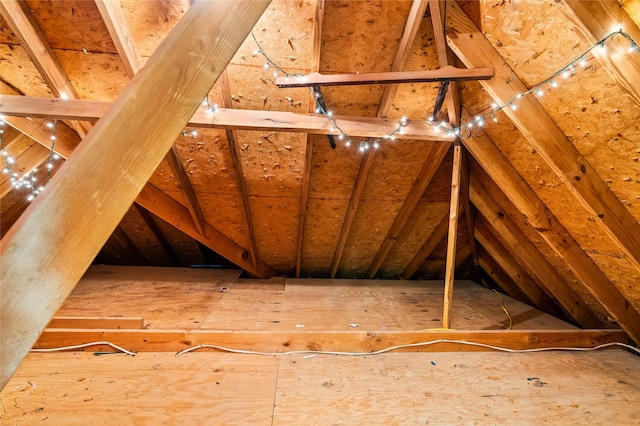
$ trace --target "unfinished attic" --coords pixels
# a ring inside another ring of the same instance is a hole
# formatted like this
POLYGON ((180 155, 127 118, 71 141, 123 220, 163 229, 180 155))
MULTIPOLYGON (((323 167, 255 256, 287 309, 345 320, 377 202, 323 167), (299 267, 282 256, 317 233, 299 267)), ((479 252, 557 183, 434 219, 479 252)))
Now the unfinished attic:
POLYGON ((1 249, 0 419, 2 424, 579 424, 638 424, 640 417, 640 0, 325 1, 321 0, 224 1, 153 0, 0 0, 1 249))

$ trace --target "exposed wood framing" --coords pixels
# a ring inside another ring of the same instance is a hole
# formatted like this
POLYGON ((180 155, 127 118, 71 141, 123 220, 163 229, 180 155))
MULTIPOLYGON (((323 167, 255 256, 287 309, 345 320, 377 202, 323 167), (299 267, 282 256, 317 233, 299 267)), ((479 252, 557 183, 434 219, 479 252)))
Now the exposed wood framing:
POLYGON ((174 143, 165 157, 170 169, 175 177, 179 186, 188 210, 193 220, 198 231, 204 234, 206 227, 206 221, 193 187, 190 182, 189 177, 183 165, 174 143))
MULTIPOLYGON (((205 235, 201 234, 192 219, 188 209, 162 192, 157 198, 157 203, 147 203, 139 197, 135 203, 142 204, 150 212, 191 236, 222 256, 228 259, 251 274, 262 278, 266 278, 276 275, 276 271, 259 261, 257 267, 253 266, 250 253, 238 245, 209 224, 205 224, 205 232, 213 233, 205 235), (193 236, 200 234, 200 237, 193 236)), ((30 136, 37 142, 46 147, 50 142, 50 132, 44 120, 34 121, 30 119, 21 117, 5 117, 5 121, 13 127, 30 136)), ((68 158, 81 141, 78 135, 63 123, 57 124, 55 152, 64 158, 68 158)), ((161 191, 147 183, 142 193, 156 194, 161 191)))
MULTIPOLYGON (((581 326, 587 328, 599 326, 600 322, 594 314, 549 262, 528 239, 526 236, 508 216, 504 214, 496 203, 487 187, 490 182, 480 182, 475 175, 471 178, 470 195, 471 200, 478 210, 497 232, 500 240, 514 255, 522 265, 527 267, 529 275, 537 277, 539 285, 544 288, 547 293, 553 296, 572 319, 581 326)), ((497 190, 494 183, 491 190, 497 190)))
POLYGON ((46 328, 61 328, 92 329, 142 329, 144 326, 144 319, 140 317, 73 317, 57 316, 52 318, 46 328))
POLYGON ((430 152, 419 174, 415 180, 386 236, 376 254, 367 272, 367 278, 373 278, 386 258, 405 225, 421 198, 443 160, 449 150, 450 144, 446 143, 433 143, 430 148, 430 152))
MULTIPOLYGON (((563 179, 567 186, 581 203, 595 215, 596 219, 605 232, 636 266, 640 271, 640 224, 607 185, 592 166, 569 140, 535 97, 525 96, 518 100, 518 109, 504 108, 505 112, 557 175, 563 179)), ((463 11, 455 2, 448 2, 448 14, 451 24, 451 33, 448 37, 449 44, 460 59, 468 66, 481 66, 490 64, 496 67, 496 78, 480 82, 498 104, 502 105, 507 104, 519 94, 528 89, 463 11)))
POLYGON ((270 1, 252 2, 196 2, 152 55, 147 65, 120 95, 110 110, 95 126, 88 137, 56 177, 0 242, 2 253, 1 289, 3 294, 0 313, 2 328, 1 343, 3 354, 0 364, 0 387, 4 386, 48 322, 75 285, 136 197, 185 125, 268 5, 270 1), (149 109, 148 104, 171 105, 171 108, 149 109), (178 92, 184 102, 172 103, 178 92))
MULTIPOLYGON (((19 174, 16 178, 19 179, 30 173, 40 166, 44 161, 48 159, 50 152, 40 145, 32 140, 24 134, 19 134, 14 140, 10 141, 5 140, 5 146, 15 161, 11 168, 12 172, 19 174)), ((9 174, 2 173, 0 176, 0 199, 7 194, 14 188, 9 174)), ((3 163, 0 168, 4 167, 3 163)))
POLYGON ((516 260, 513 253, 506 249, 495 236, 496 231, 480 217, 476 222, 475 236, 481 245, 485 250, 516 285, 523 294, 530 300, 532 305, 546 312, 556 316, 562 316, 555 303, 538 285, 536 282, 516 260))
POLYGON ((363 155, 349 203, 345 215, 332 262, 330 272, 330 278, 335 278, 350 232, 364 189, 367 177, 375 157, 375 150, 367 150, 363 155))
MULTIPOLYGON (((241 130, 268 130, 318 134, 326 135, 330 134, 339 135, 330 122, 324 116, 316 114, 305 114, 277 111, 245 110, 220 108, 214 113, 207 111, 207 107, 201 106, 186 125, 196 127, 230 129, 241 130)), ((52 98, 0 95, 0 113, 8 116, 25 117, 43 117, 64 119, 98 120, 110 106, 109 102, 82 100, 65 100, 52 98)), ((353 137, 374 138, 382 138, 399 128, 397 120, 389 120, 385 118, 338 116, 333 117, 337 125, 346 133, 353 137)), ((400 132, 395 134, 396 140, 408 140, 445 141, 452 142, 455 138, 425 121, 410 121, 400 132)))
MULTIPOLYGON (((605 308, 614 319, 625 326, 628 333, 636 342, 640 341, 640 317, 638 312, 588 255, 538 196, 485 132, 478 128, 473 130, 470 137, 462 141, 466 147, 494 182, 498 182, 502 191, 522 214, 526 220, 561 258, 565 261, 567 265, 584 284, 590 292, 605 308)), ((463 116, 466 121, 472 118, 465 110, 463 116)))
POLYGON ((489 254, 488 252, 484 251, 480 253, 479 262, 485 273, 486 277, 481 278, 482 284, 491 289, 491 285, 487 282, 487 278, 492 281, 493 285, 497 285, 500 289, 502 291, 509 296, 524 303, 534 306, 533 302, 523 293, 515 282, 511 278, 489 254))
POLYGON ((410 279, 431 254, 434 250, 446 236, 449 224, 449 214, 445 214, 429 236, 427 240, 407 266, 400 277, 403 279, 410 279))
MULTIPOLYGON (((11 0, 0 2, 0 13, 9 26, 19 39, 22 46, 26 51, 51 91, 58 97, 69 99, 78 99, 78 95, 66 73, 34 18, 29 9, 29 5, 25 1, 11 0)), ((88 123, 72 121, 71 125, 83 138, 89 129, 88 123)))
POLYGON ((137 47, 136 42, 119 0, 95 0, 96 5, 120 56, 130 78, 132 78, 142 67, 142 58, 137 47))
MULTIPOLYGON (((453 148, 453 163, 452 172, 451 193, 449 211, 447 246, 447 253, 445 267, 444 301, 442 322, 444 328, 450 328, 451 324, 451 311, 455 273, 456 260, 456 249, 458 233, 458 224, 460 205, 460 184, 462 160, 462 145, 456 144, 453 148)), ((468 238, 473 239, 472 234, 468 238)))
MULTIPOLYGON (((613 28, 620 26, 625 33, 629 34, 637 44, 640 40, 640 30, 636 24, 627 14, 618 2, 613 0, 585 1, 568 0, 564 2, 568 7, 567 17, 572 21, 574 30, 585 38, 588 44, 594 44, 612 32, 613 28)), ((637 55, 628 55, 623 59, 613 59, 610 55, 604 54, 595 49, 593 54, 624 90, 640 105, 640 60, 637 55)), ((619 36, 611 40, 619 44, 621 49, 627 49, 629 45, 629 40, 619 36)))
MULTIPOLYGON (((291 332, 275 331, 253 331, 169 330, 113 330, 45 329, 34 348, 46 348, 66 346, 94 341, 108 341, 129 350, 136 352, 176 352, 202 344, 210 344, 237 349, 269 352, 306 351, 341 351, 366 353, 393 346, 423 342, 434 342, 435 344, 413 347, 403 349, 410 352, 429 351, 486 351, 490 348, 458 344, 442 340, 464 341, 513 349, 526 349, 560 347, 588 348, 611 342, 628 343, 628 336, 622 330, 528 330, 524 331, 488 330, 466 331, 397 331, 393 332, 363 331, 295 331, 291 332)), ((89 350, 102 350, 97 346, 89 350)))
POLYGON ((180 260, 175 251, 171 246, 169 242, 163 233, 153 217, 146 209, 142 208, 139 204, 135 203, 134 205, 136 209, 142 218, 144 222, 150 230, 162 247, 171 263, 175 266, 180 266, 181 264, 180 260))
MULTIPOLYGON (((309 191, 309 182, 311 173, 313 148, 313 136, 307 133, 306 144, 300 198, 298 227, 297 231, 296 252, 295 275, 299 279, 301 271, 302 256, 304 237, 304 227, 306 219, 308 195, 309 191)), ((315 73, 319 71, 323 29, 324 11, 325 0, 316 0, 314 28, 314 36, 313 49, 311 63, 311 71, 315 73)), ((310 97, 309 108, 310 113, 314 112, 316 107, 316 102, 315 93, 311 93, 310 97)))
MULTIPOLYGON (((258 261, 258 251, 256 238, 252 219, 251 208, 240 151, 238 144, 238 138, 235 130, 225 129, 226 137, 229 149, 229 153, 234 167, 234 176, 241 201, 242 218, 248 234, 249 242, 249 250, 254 267, 257 267, 258 261)), ((232 101, 228 77, 226 69, 222 74, 218 84, 222 103, 225 108, 232 108, 232 101)))
POLYGON ((148 266, 149 264, 148 260, 140 250, 121 227, 118 225, 115 229, 111 235, 124 249, 128 253, 132 260, 134 264, 141 266, 148 266))
MULTIPOLYGON (((369 150, 364 154, 359 168, 354 187, 343 223, 332 262, 330 273, 331 278, 335 277, 341 260, 362 195, 367 178, 375 157, 376 150, 369 150)), ((408 15, 399 44, 392 64, 391 71, 396 72, 404 69, 410 53, 410 49, 416 37, 425 13, 427 5, 426 0, 414 0, 408 15)), ((376 114, 377 118, 386 118, 391 110, 393 99, 397 91, 397 84, 386 84, 376 114)))
POLYGON ((468 69, 456 68, 452 66, 446 66, 436 70, 414 71, 400 71, 369 73, 335 74, 326 75, 319 73, 311 73, 299 79, 293 79, 285 77, 278 77, 276 80, 276 86, 283 88, 323 86, 334 86, 376 84, 420 83, 425 82, 448 81, 485 80, 494 78, 494 71, 491 67, 468 69))

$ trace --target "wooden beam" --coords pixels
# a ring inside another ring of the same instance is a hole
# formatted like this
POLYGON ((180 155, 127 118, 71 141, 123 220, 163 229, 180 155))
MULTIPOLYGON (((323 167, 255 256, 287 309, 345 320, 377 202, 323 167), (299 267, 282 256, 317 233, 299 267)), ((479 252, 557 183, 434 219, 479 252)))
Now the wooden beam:
MULTIPOLYGON (((25 1, 11 0, 0 2, 0 12, 16 36, 52 92, 58 97, 69 99, 77 99, 78 95, 67 75, 29 9, 29 5, 25 1)), ((87 123, 72 121, 71 125, 82 138, 87 134, 89 128, 87 123)))
MULTIPOLYGON (((299 217, 297 233, 295 273, 296 278, 300 277, 302 260, 302 256, 304 237, 304 227, 306 219, 307 207, 309 188, 309 182, 311 174, 313 149, 313 136, 307 133, 306 140, 305 157, 303 169, 301 190, 300 194, 299 217)), ((316 4, 314 26, 314 40, 311 64, 311 71, 315 72, 319 71, 323 29, 324 11, 325 0, 317 0, 316 4)), ((315 92, 310 93, 309 112, 315 112, 316 104, 315 92)))
POLYGON ((56 316, 48 323, 47 328, 86 329, 143 329, 144 325, 144 319, 141 317, 72 317, 56 316))
POLYGON ((130 78, 132 78, 142 67, 142 58, 137 47, 136 42, 119 0, 95 0, 96 5, 125 67, 130 78))
MULTIPOLYGON (((398 72, 404 70, 412 47, 424 17, 428 3, 428 0, 413 0, 409 13, 406 20, 402 35, 399 42, 394 59, 391 66, 391 72, 398 72)), ((377 117, 387 117, 391 108, 398 86, 397 84, 385 84, 378 109, 377 117)))
POLYGON ((594 314, 549 262, 527 238, 524 234, 510 218, 503 213, 484 184, 479 181, 476 176, 472 175, 470 190, 470 196, 471 200, 478 210, 497 232, 501 241, 526 269, 529 274, 538 278, 539 285, 545 289, 548 294, 552 295, 572 319, 579 325, 586 328, 597 326, 601 323, 594 314))
POLYGON ((117 243, 123 248, 125 252, 129 252, 131 256, 131 260, 134 265, 139 266, 149 266, 149 261, 121 227, 119 224, 111 235, 117 243))
MULTIPOLYGON (((483 130, 476 128, 471 131, 470 137, 463 140, 465 146, 495 183, 496 181, 505 195, 522 214, 524 218, 531 226, 565 262, 568 267, 607 311, 627 332, 636 342, 640 343, 640 317, 638 311, 624 296, 616 286, 601 270, 550 210, 483 130)), ((465 121, 472 118, 465 110, 462 115, 465 121)))
MULTIPOLYGON (((621 202, 592 166, 569 140, 536 98, 532 96, 525 96, 518 100, 518 109, 504 108, 505 112, 557 175, 561 177, 576 198, 588 209, 593 212, 596 219, 608 236, 612 238, 618 248, 626 254, 631 262, 640 270, 640 224, 621 202)), ((448 2, 448 17, 451 23, 450 33, 456 35, 448 37, 449 44, 461 60, 469 67, 488 65, 495 65, 497 78, 480 82, 496 102, 501 105, 507 104, 519 94, 525 92, 527 88, 500 55, 455 2, 448 2)))
POLYGON ((434 250, 446 236, 449 224, 449 214, 445 214, 433 230, 426 241, 402 273, 401 278, 404 279, 410 279, 431 254, 434 250))
POLYGON ((563 316, 559 310, 553 299, 546 294, 515 258, 513 253, 506 249, 494 235, 498 233, 480 216, 476 222, 475 236, 478 240, 480 244, 485 250, 516 285, 519 289, 531 302, 532 306, 542 310, 555 316, 563 316))
MULTIPOLYGON (((267 278, 275 275, 278 273, 267 265, 258 262, 258 266, 254 267, 251 258, 251 254, 209 224, 205 224, 205 231, 212 234, 196 238, 193 236, 200 234, 187 208, 164 194, 158 194, 159 190, 148 183, 142 193, 154 194, 156 202, 148 203, 138 197, 135 202, 144 204, 145 208, 171 225, 181 230, 207 246, 214 251, 233 262, 253 275, 262 278, 267 278), (188 226, 189 232, 180 227, 188 226), (212 238, 212 235, 218 238, 212 238)), ((31 119, 19 117, 5 117, 5 121, 19 130, 29 135, 36 141, 44 146, 50 143, 50 131, 43 120, 39 122, 35 122, 31 119)), ((81 141, 78 135, 63 123, 58 123, 56 135, 56 151, 62 158, 68 158, 81 141)))
POLYGON ((133 204, 141 217, 156 239, 162 247, 170 261, 174 266, 180 266, 181 264, 180 260, 176 253, 173 249, 153 217, 150 212, 142 207, 137 203, 133 204))
POLYGON ((196 227, 200 233, 204 233, 206 228, 206 221, 194 190, 177 151, 175 143, 170 149, 165 157, 170 169, 173 173, 181 190, 187 208, 194 222, 196 227))
MULTIPOLYGON (((254 267, 257 267, 258 261, 258 253, 257 242, 253 225, 249 196, 242 163, 237 134, 235 130, 225 129, 225 132, 234 171, 234 176, 241 201, 241 211, 243 221, 249 237, 249 250, 254 267)), ((228 108, 232 108, 232 101, 228 77, 226 69, 221 76, 219 81, 220 95, 224 107, 228 108)))
POLYGON ((451 190, 448 227, 447 250, 445 268, 445 275, 444 298, 442 326, 448 329, 451 325, 451 311, 455 273, 455 267, 458 224, 458 219, 460 203, 460 185, 462 158, 462 145, 456 144, 453 149, 453 160, 451 190))
POLYGON ((210 248, 217 253, 244 269, 250 274, 260 278, 269 278, 277 275, 276 271, 262 261, 257 262, 258 267, 253 267, 250 252, 237 244, 209 224, 205 222, 205 233, 200 233, 193 221, 186 207, 179 203, 151 184, 146 184, 135 201, 153 214, 172 225, 192 238, 210 248))
POLYGON ((276 80, 276 85, 281 88, 311 87, 314 86, 341 86, 348 85, 381 84, 420 83, 427 82, 450 81, 485 80, 493 78, 495 74, 493 68, 488 67, 484 68, 465 69, 457 68, 452 66, 448 66, 436 70, 408 71, 344 74, 331 74, 311 73, 300 78, 278 77, 276 80))
POLYGON ((375 150, 367 150, 363 155, 347 210, 345 215, 332 261, 330 272, 330 278, 335 278, 350 232, 362 195, 365 186, 366 180, 375 157, 375 150))
POLYGON ((3 353, 0 363, 0 388, 5 385, 41 332, 82 275, 145 184, 172 144, 268 5, 269 1, 249 2, 196 2, 152 55, 147 65, 122 92, 107 114, 98 122, 86 139, 43 192, 0 242, 2 296, 0 315, 2 330, 0 341, 3 353), (149 105, 171 105, 166 108, 148 108, 149 105), (31 259, 39 259, 35 265, 31 259))
POLYGON ((429 149, 431 150, 422 168, 414 182, 405 200, 387 234, 373 260, 367 272, 367 278, 374 278, 376 274, 401 232, 409 218, 432 179, 449 149, 450 144, 444 143, 434 143, 429 149))
MULTIPOLYGON (((637 23, 632 20, 618 2, 609 0, 591 1, 566 0, 566 7, 559 8, 565 12, 572 24, 572 29, 585 40, 587 45, 593 45, 612 32, 619 25, 636 43, 640 42, 640 30, 637 23)), ((592 53, 623 90, 629 94, 636 104, 640 106, 640 59, 637 54, 628 54, 622 59, 615 59, 610 55, 595 49, 592 53)), ((630 47, 630 41, 623 37, 618 36, 611 39, 609 43, 624 52, 630 47)))
MULTIPOLYGON (((34 347, 40 349, 75 345, 93 341, 108 341, 133 352, 175 352, 203 344, 217 345, 234 349, 269 352, 306 351, 336 351, 355 352, 364 354, 393 346, 429 342, 434 344, 405 348, 401 350, 412 352, 435 351, 487 351, 491 348, 442 341, 471 342, 517 350, 560 347, 587 348, 613 342, 628 343, 628 336, 622 330, 529 330, 419 331, 245 331, 183 330, 139 330, 45 329, 34 347)), ((86 349, 93 351, 114 349, 105 346, 97 346, 86 349)))
MULTIPOLYGON (((195 127, 243 130, 268 130, 318 134, 326 135, 330 134, 339 135, 339 131, 332 129, 332 125, 324 116, 316 114, 305 114, 277 111, 245 110, 219 108, 214 112, 208 111, 206 106, 201 106, 186 125, 195 127)), ((44 117, 49 118, 95 120, 100 118, 110 106, 109 102, 82 100, 66 100, 51 98, 0 95, 0 113, 8 117, 44 117)), ((398 121, 384 118, 339 116, 333 116, 334 120, 343 131, 352 137, 383 138, 398 129, 398 121)), ((401 132, 395 134, 396 139, 405 140, 409 139, 431 141, 452 142, 456 138, 442 131, 439 127, 425 121, 409 121, 401 132)))

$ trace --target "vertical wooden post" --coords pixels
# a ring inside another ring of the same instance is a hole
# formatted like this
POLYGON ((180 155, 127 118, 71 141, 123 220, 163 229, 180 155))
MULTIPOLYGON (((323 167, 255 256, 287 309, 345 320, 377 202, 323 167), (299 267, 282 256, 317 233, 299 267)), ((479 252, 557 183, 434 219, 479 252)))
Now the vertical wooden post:
POLYGON ((451 194, 449 217, 449 225, 447 245, 447 254, 445 268, 445 281, 444 298, 443 321, 443 328, 450 328, 451 322, 451 308, 453 292, 455 269, 457 236, 459 205, 462 157, 462 146, 457 142, 454 147, 451 194))
POLYGON ((0 315, 2 357, 0 361, 0 389, 5 385, 46 325, 75 285, 134 200, 166 153, 270 2, 266 0, 234 2, 196 1, 108 111, 98 122, 83 142, 73 153, 48 186, 0 242, 1 259, 0 290, 2 295, 0 315))

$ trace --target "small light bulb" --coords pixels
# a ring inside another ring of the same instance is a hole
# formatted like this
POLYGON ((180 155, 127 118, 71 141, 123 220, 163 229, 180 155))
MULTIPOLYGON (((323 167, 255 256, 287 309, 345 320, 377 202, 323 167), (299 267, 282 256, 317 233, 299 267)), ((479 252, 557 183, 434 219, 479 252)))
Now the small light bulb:
POLYGON ((542 97, 544 95, 544 91, 540 89, 539 88, 536 92, 536 94, 538 97, 542 97))
POLYGON ((67 94, 63 92, 63 93, 60 94, 60 98, 64 100, 67 100, 68 99, 68 95, 67 94))
POLYGON ((56 140, 56 136, 55 135, 51 135, 50 138, 53 142, 54 141, 56 140))
POLYGON ((568 70, 564 70, 562 74, 562 75, 565 79, 569 78, 570 74, 568 70))
POLYGON ((273 77, 278 77, 278 71, 276 71, 273 73, 273 77))
POLYGON ((13 164, 15 160, 10 156, 6 156, 5 159, 6 163, 9 164, 13 164))
POLYGON ((344 139, 344 133, 341 133, 338 137, 340 140, 344 139))
POLYGON ((492 120, 495 122, 498 122, 498 118, 496 116, 492 116, 492 120))
POLYGON ((523 95, 519 93, 516 97, 518 99, 520 99, 522 96, 523 95))
POLYGON ((196 129, 194 129, 191 131, 191 135, 194 137, 197 136, 197 132, 196 129))
POLYGON ((332 111, 328 111, 327 114, 327 116, 331 117, 332 115, 332 111))
POLYGON ((53 169, 53 164, 50 162, 48 162, 46 167, 50 170, 53 169))
POLYGON ((555 81, 551 80, 549 80, 549 83, 551 87, 556 88, 558 87, 558 85, 555 81))
POLYGON ((512 103, 511 105, 511 109, 515 111, 517 108, 517 106, 516 105, 512 103))
POLYGON ((54 153, 52 157, 55 161, 56 160, 60 159, 60 155, 56 153, 54 153))
POLYGON ((395 138, 396 140, 395 135, 390 135, 390 139, 393 140, 395 140, 395 138))
POLYGON ((377 141, 373 143, 373 147, 374 149, 378 149, 379 145, 377 141))
POLYGON ((270 67, 270 65, 268 62, 264 64, 264 68, 267 69, 271 68, 270 67))
POLYGON ((29 201, 33 201, 34 197, 33 194, 31 194, 27 196, 27 200, 29 201))
POLYGON ((49 122, 47 122, 46 125, 48 128, 53 128, 53 123, 49 122))
POLYGON ((493 102, 491 105, 491 107, 495 109, 496 108, 498 107, 497 103, 493 102))
POLYGON ((6 167, 4 169, 3 167, 2 173, 7 174, 8 174, 10 170, 6 167))
POLYGON ((606 52, 606 48, 604 44, 604 42, 603 42, 599 44, 599 51, 602 53, 606 52))
POLYGON ((484 120, 481 119, 478 123, 478 126, 481 127, 484 125, 484 120))
POLYGON ((258 55, 261 51, 258 49, 257 49, 253 51, 253 55, 254 57, 258 55))
POLYGON ((345 144, 346 147, 349 147, 351 143, 349 142, 351 141, 347 141, 345 144))
POLYGON ((316 108, 315 111, 315 113, 320 113, 320 108, 316 108))
POLYGON ((586 59, 584 59, 584 57, 580 59, 580 66, 585 67, 586 67, 587 63, 586 59))
POLYGON ((473 122, 469 122, 467 125, 468 128, 472 128, 473 126, 473 122))

